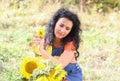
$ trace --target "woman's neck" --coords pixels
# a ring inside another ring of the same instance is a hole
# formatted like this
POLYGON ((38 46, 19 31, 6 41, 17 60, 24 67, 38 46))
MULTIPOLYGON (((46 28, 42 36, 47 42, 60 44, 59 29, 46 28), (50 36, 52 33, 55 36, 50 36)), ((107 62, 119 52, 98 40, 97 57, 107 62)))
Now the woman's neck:
POLYGON ((61 43, 61 39, 56 39, 58 38, 54 39, 53 47, 55 48, 60 47, 62 42, 61 43))

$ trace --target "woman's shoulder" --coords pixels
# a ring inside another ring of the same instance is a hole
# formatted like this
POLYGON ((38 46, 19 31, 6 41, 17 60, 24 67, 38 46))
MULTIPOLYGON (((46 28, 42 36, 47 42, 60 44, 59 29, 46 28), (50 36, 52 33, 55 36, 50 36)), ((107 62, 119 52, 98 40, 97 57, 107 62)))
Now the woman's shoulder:
POLYGON ((65 50, 75 50, 75 48, 74 41, 70 41, 66 43, 64 47, 65 50))

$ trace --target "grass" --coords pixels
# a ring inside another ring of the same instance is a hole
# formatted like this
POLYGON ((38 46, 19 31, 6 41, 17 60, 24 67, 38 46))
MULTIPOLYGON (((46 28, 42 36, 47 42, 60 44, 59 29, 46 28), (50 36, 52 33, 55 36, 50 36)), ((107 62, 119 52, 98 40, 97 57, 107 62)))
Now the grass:
POLYGON ((116 15, 113 14, 117 14, 113 12, 112 12, 101 18, 101 16, 96 16, 96 19, 94 16, 97 14, 88 15, 87 14, 88 20, 90 16, 91 17, 90 19, 94 18, 92 22, 87 20, 84 20, 85 25, 83 25, 87 28, 84 28, 82 37, 83 41, 81 44, 81 49, 80 47, 81 54, 80 63, 83 69, 84 81, 118 81, 120 80, 119 76, 120 68, 119 70, 120 66, 119 60, 120 61, 119 57, 120 51, 120 40, 119 35, 120 37, 120 32, 118 31, 120 28, 117 17, 118 19, 120 16, 116 15), (112 14, 112 16, 114 15, 113 20, 110 20, 112 14))
MULTIPOLYGON (((120 18, 119 13, 113 12, 109 13, 108 12, 105 16, 95 13, 90 14, 84 13, 83 14, 79 13, 78 14, 80 18, 81 19, 83 32, 81 38, 82 36, 82 41, 79 49, 80 55, 78 61, 83 71, 84 81, 119 81, 120 79, 120 52, 120 25, 119 20, 120 18)), ((0 80, 5 81, 20 81, 21 76, 19 74, 19 65, 22 60, 23 57, 33 55, 32 51, 28 44, 32 39, 33 36, 36 32, 39 27, 43 27, 49 20, 52 14, 55 10, 59 8, 59 6, 54 4, 55 5, 50 5, 46 6, 43 10, 39 11, 34 11, 38 9, 35 9, 33 12, 34 6, 33 8, 23 9, 12 9, 10 8, 1 10, 0 13, 0 80)))

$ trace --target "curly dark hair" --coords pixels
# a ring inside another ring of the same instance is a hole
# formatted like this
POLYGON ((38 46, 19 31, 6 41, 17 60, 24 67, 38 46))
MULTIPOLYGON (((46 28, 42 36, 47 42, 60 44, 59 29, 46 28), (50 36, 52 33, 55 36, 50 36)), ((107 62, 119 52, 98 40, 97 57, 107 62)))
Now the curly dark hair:
POLYGON ((53 16, 49 23, 48 23, 46 32, 46 36, 49 41, 45 41, 48 43, 46 44, 52 45, 53 44, 55 35, 54 34, 54 29, 56 24, 59 19, 64 17, 72 21, 73 22, 73 26, 70 32, 66 37, 62 39, 62 41, 63 47, 67 42, 72 41, 74 41, 74 44, 76 48, 76 51, 79 47, 79 43, 81 42, 81 37, 78 35, 80 35, 82 31, 80 27, 81 24, 79 19, 77 15, 69 10, 64 8, 62 8, 58 10, 53 16))

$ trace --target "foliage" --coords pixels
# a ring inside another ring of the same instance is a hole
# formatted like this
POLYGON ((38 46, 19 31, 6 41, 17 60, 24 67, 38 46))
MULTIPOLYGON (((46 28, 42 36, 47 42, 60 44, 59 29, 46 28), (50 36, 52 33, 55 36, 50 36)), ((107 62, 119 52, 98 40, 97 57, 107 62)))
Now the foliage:
POLYGON ((118 0, 96 0, 97 7, 97 11, 100 12, 107 12, 111 9, 118 11, 120 8, 120 1, 118 0))
MULTIPOLYGON (((108 12, 112 10, 119 11, 120 9, 120 1, 118 0, 9 0, 11 1, 7 2, 9 4, 8 7, 12 8, 21 9, 19 8, 23 9, 28 8, 26 9, 34 7, 34 10, 42 11, 40 10, 45 7, 45 5, 51 4, 49 5, 55 4, 60 5, 62 7, 67 7, 74 8, 74 5, 81 10, 85 12, 87 12, 88 10, 89 14, 92 10, 92 8, 95 8, 97 13, 105 12, 103 13, 108 12)), ((4 1, 0 1, 4 3, 6 2, 4 1)))
MULTIPOLYGON (((84 81, 119 81, 120 79, 120 55, 119 57, 120 51, 120 34, 119 29, 120 31, 120 25, 119 21, 120 17, 119 12, 117 12, 111 11, 111 12, 104 15, 99 14, 91 10, 91 14, 86 13, 86 12, 82 14, 82 13, 79 12, 79 8, 77 8, 74 2, 70 3, 75 5, 70 6, 66 6, 66 7, 71 9, 77 13, 80 18, 82 26, 83 31, 82 34, 82 40, 79 51, 80 53, 80 58, 78 59, 79 63, 80 64, 83 71, 84 81)), ((32 0, 34 2, 29 2, 30 0, 20 0, 27 2, 24 4, 28 6, 24 7, 21 5, 22 6, 18 8, 16 8, 11 5, 6 7, 7 6, 3 3, 7 0, 2 0, 3 2, 0 2, 0 53, 0 81, 21 81, 21 76, 19 76, 19 66, 23 58, 27 56, 33 56, 33 52, 30 50, 32 50, 29 46, 29 42, 31 41, 33 36, 37 31, 40 28, 44 28, 46 24, 51 16, 57 9, 61 7, 61 6, 57 4, 61 3, 58 1, 58 3, 54 4, 55 3, 50 3, 50 4, 45 0, 47 2, 40 3, 46 6, 44 6, 38 7, 40 6, 37 0, 32 0)), ((96 7, 97 6, 93 7, 91 5, 96 3, 88 2, 90 3, 90 7, 88 7, 92 10, 91 8, 95 8, 96 11, 96 7)), ((112 3, 113 0, 106 0, 104 1, 109 1, 112 3)), ((38 0, 38 1, 42 1, 43 0, 38 0)), ((71 1, 75 1, 77 0, 73 0, 71 1)), ((11 1, 13 0, 8 0, 11 1)))

